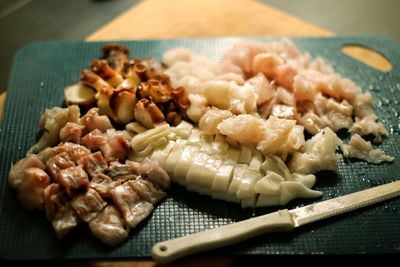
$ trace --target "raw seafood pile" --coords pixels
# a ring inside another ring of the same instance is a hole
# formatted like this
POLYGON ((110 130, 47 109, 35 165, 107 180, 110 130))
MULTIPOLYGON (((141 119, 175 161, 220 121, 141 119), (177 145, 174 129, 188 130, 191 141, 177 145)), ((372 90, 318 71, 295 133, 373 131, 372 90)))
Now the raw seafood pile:
POLYGON ((81 71, 80 82, 64 89, 67 108, 53 108, 45 111, 40 124, 44 131, 40 140, 29 151, 27 157, 16 163, 10 170, 9 184, 18 191, 18 198, 24 207, 44 210, 60 238, 81 222, 87 222, 93 234, 107 244, 114 245, 126 239, 128 231, 149 215, 155 204, 163 198, 171 180, 193 191, 220 199, 239 203, 244 207, 283 205, 296 198, 315 198, 323 193, 312 189, 316 180, 315 173, 322 170, 336 171, 341 152, 345 158, 357 158, 374 164, 393 161, 393 157, 386 155, 362 137, 373 135, 375 144, 381 142, 388 132, 374 114, 372 94, 364 92, 352 81, 341 76, 321 58, 311 59, 308 53, 301 53, 288 39, 265 43, 242 43, 235 45, 216 63, 185 48, 176 48, 166 52, 161 63, 153 60, 129 59, 129 49, 120 45, 108 45, 103 48, 103 58, 93 60, 91 69, 81 71), (334 132, 346 128, 352 135, 348 144, 344 144, 334 132), (78 105, 87 112, 81 118, 78 105), (305 130, 312 136, 306 141, 305 130))
POLYGON ((20 203, 27 209, 34 209, 43 210, 47 218, 51 223, 58 237, 62 238, 81 223, 87 223, 91 232, 95 236, 108 245, 115 245, 124 241, 128 236, 129 229, 134 228, 152 212, 154 205, 166 195, 165 190, 169 187, 170 181, 167 173, 155 162, 145 158, 141 163, 126 160, 132 149, 130 144, 131 138, 128 132, 115 130, 107 116, 99 115, 97 107, 91 109, 81 118, 78 106, 73 105, 66 108, 55 108, 46 110, 41 121, 46 133, 38 143, 41 145, 48 136, 56 136, 56 146, 50 146, 38 151, 38 144, 33 147, 39 154, 29 154, 12 166, 9 175, 9 185, 17 190, 20 203))

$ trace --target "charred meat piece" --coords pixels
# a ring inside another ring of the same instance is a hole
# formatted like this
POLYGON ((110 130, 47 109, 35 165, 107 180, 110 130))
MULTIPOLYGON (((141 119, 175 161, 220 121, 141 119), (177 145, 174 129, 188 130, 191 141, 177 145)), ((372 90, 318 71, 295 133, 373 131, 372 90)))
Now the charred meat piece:
POLYGON ((111 191, 112 198, 114 203, 120 210, 124 219, 127 223, 129 227, 134 228, 151 213, 154 207, 150 202, 143 200, 140 197, 136 192, 132 184, 134 181, 130 180, 117 187, 111 191))
POLYGON ((78 166, 70 167, 66 169, 61 170, 58 176, 59 181, 64 187, 68 195, 71 197, 73 196, 75 192, 83 190, 87 190, 89 186, 89 179, 87 174, 83 169, 81 165, 78 166))
POLYGON ((96 217, 99 212, 103 210, 103 209, 107 204, 95 190, 91 188, 90 188, 85 192, 80 194, 75 197, 74 198, 71 203, 72 207, 76 212, 84 221, 88 223, 96 217))
POLYGON ((68 142, 61 144, 54 148, 57 153, 67 153, 71 158, 74 162, 77 162, 83 157, 90 154, 91 153, 90 150, 85 147, 81 145, 72 143, 71 142, 68 142))
POLYGON ((98 238, 104 243, 108 245, 114 246, 123 242, 128 236, 128 232, 126 229, 126 223, 123 219, 117 207, 113 205, 108 205, 105 209, 98 214, 96 218, 89 223, 89 227, 94 236, 98 238))
POLYGON ((137 167, 132 167, 132 165, 122 164, 120 162, 116 161, 110 163, 109 167, 105 173, 109 176, 114 179, 116 179, 119 177, 129 175, 136 175, 138 174, 139 166, 138 164, 137 167))
POLYGON ((108 165, 106 160, 104 158, 100 151, 97 152, 83 157, 79 160, 79 164, 83 165, 83 169, 92 177, 96 176, 98 173, 102 172, 107 169, 108 165))
POLYGON ((48 170, 48 171, 53 179, 57 182, 59 181, 58 176, 59 172, 63 169, 67 169, 67 168, 75 166, 75 164, 72 160, 70 155, 66 152, 62 152, 50 158, 46 163, 48 170))
POLYGON ((112 197, 111 192, 114 188, 128 180, 133 180, 137 178, 138 177, 134 175, 130 175, 120 176, 114 179, 102 173, 100 173, 95 176, 94 176, 90 182, 90 187, 94 189, 98 192, 100 196, 108 198, 112 197))
POLYGON ((163 191, 154 187, 152 183, 146 180, 140 178, 133 180, 130 184, 131 186, 135 191, 142 199, 147 201, 153 204, 153 205, 160 201, 160 200, 166 196, 166 193, 163 191))
POLYGON ((42 210, 44 201, 43 196, 43 192, 46 187, 50 184, 50 178, 45 171, 39 168, 35 167, 31 167, 23 170, 23 178, 21 182, 18 187, 18 198, 20 202, 25 208, 30 210, 33 209, 37 209, 42 210))

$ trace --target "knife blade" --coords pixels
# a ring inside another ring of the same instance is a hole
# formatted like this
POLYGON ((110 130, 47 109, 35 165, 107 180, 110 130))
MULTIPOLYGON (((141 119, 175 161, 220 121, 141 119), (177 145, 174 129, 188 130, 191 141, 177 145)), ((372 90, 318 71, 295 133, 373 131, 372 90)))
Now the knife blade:
POLYGON ((300 226, 357 209, 393 198, 400 196, 400 180, 335 198, 290 210, 285 209, 275 212, 234 223, 185 236, 157 243, 153 246, 151 254, 154 260, 160 263, 167 263, 182 257, 196 253, 237 243, 258 235, 273 232, 288 231, 300 226))

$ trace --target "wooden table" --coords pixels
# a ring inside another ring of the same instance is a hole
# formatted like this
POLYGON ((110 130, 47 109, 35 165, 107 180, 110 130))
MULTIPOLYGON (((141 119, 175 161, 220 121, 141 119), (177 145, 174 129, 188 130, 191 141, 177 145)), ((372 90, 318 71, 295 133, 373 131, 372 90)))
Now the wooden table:
MULTIPOLYGON (((87 37, 86 41, 109 40, 156 39, 209 36, 252 35, 287 36, 332 36, 333 32, 314 25, 259 2, 250 0, 203 0, 199 1, 177 0, 145 0, 134 6, 110 22, 87 37)), ((221 266, 234 266, 236 258, 207 258, 193 257, 176 262, 169 266, 202 266, 211 264, 221 266)), ((102 261, 78 262, 73 264, 79 266, 113 267, 132 266, 141 267, 156 266, 156 263, 150 260, 133 260, 127 261, 106 262, 102 261)), ((387 67, 380 58, 372 59, 372 64, 387 67)), ((370 59, 371 55, 364 51, 359 52, 361 58, 370 59)), ((3 105, 5 94, 1 94, 0 99, 0 116, 3 105)))

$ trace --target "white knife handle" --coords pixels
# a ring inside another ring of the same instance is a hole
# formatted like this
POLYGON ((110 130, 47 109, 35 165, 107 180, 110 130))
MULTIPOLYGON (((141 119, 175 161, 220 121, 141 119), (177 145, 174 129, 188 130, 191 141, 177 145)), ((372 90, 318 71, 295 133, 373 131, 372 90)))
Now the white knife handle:
POLYGON ((262 234, 270 232, 286 231, 294 228, 294 223, 291 215, 286 208, 276 212, 241 221, 236 223, 231 224, 197 233, 157 243, 152 247, 152 256, 154 260, 160 263, 166 263, 188 255, 203 251, 230 245, 250 238, 262 234))

